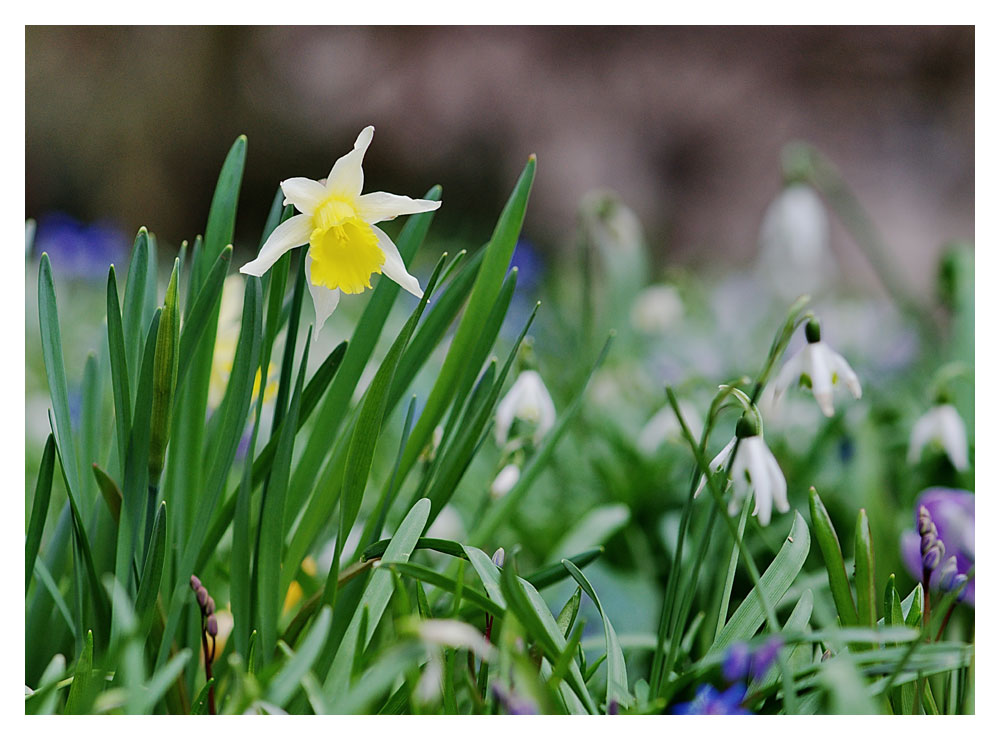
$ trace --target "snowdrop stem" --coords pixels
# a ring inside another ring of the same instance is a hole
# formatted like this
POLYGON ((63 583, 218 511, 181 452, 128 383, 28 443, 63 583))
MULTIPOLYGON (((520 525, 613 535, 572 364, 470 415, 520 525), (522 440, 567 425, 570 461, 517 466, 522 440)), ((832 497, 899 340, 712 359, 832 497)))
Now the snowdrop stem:
MULTIPOLYGON (((699 468, 707 480, 707 485, 710 490, 717 509, 743 559, 757 595, 761 603, 770 630, 774 633, 780 632, 780 626, 773 606, 764 594, 760 581, 760 574, 744 543, 741 535, 734 523, 727 513, 722 493, 719 489, 716 481, 712 478, 709 463, 703 451, 698 445, 681 414, 677 399, 672 387, 668 386, 666 390, 669 402, 677 417, 683 434, 695 457, 699 468)), ((783 654, 779 652, 780 663, 786 714, 795 714, 797 704, 791 674, 783 654)))

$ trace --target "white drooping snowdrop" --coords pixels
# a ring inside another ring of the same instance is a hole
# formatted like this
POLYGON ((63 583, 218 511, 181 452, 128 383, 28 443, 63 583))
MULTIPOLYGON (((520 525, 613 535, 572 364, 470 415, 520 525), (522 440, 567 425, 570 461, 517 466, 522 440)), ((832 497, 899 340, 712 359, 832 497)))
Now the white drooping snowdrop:
POLYGON ((497 406, 496 415, 496 440, 500 446, 506 444, 512 426, 515 420, 531 425, 535 428, 532 438, 536 445, 555 423, 556 415, 555 407, 550 395, 540 375, 535 370, 523 370, 506 395, 497 406))
POLYGON ((802 293, 815 293, 823 289, 836 273, 835 264, 830 247, 830 227, 825 205, 813 188, 800 182, 788 186, 772 201, 764 215, 758 238, 759 254, 757 268, 762 280, 781 296, 790 299, 802 293))
MULTIPOLYGON (((761 526, 767 526, 771 520, 772 508, 783 514, 789 510, 786 481, 777 461, 764 442, 757 420, 745 415, 737 424, 735 436, 709 464, 710 471, 714 474, 726 468, 735 451, 731 470, 732 494, 728 509, 730 516, 738 513, 744 501, 752 490, 754 497, 754 507, 752 514, 757 516, 761 526)), ((703 475, 694 496, 699 495, 707 482, 703 475)))
POLYGON ((775 379, 773 389, 773 401, 777 401, 788 388, 796 384, 801 384, 810 388, 823 414, 829 417, 834 414, 833 389, 842 380, 856 400, 862 397, 862 390, 857 376, 845 359, 821 340, 819 322, 810 319, 805 326, 807 345, 786 362, 775 379))
POLYGON ((937 444, 942 448, 956 470, 964 471, 969 468, 967 435, 963 421, 954 405, 947 403, 938 403, 917 420, 912 430, 909 442, 908 461, 912 463, 918 462, 923 449, 929 444, 937 444))
POLYGON ((363 182, 362 160, 373 138, 374 127, 368 126, 359 134, 352 150, 336 160, 325 183, 303 177, 296 177, 281 182, 285 205, 292 204, 300 213, 283 222, 271 233, 255 259, 239 268, 243 274, 262 276, 283 254, 296 247, 307 244, 306 263, 308 285, 316 313, 314 336, 337 307, 342 293, 355 294, 372 287, 370 280, 373 274, 383 274, 417 297, 423 295, 417 279, 410 275, 394 243, 376 224, 403 215, 431 211, 440 207, 440 202, 379 192, 361 193, 363 182))

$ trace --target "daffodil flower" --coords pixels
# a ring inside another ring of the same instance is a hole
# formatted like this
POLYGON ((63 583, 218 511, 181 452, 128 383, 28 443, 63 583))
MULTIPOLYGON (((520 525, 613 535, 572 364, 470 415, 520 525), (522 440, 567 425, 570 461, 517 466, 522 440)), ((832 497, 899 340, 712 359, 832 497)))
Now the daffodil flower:
POLYGON ((964 424, 955 406, 948 403, 938 403, 918 419, 912 430, 909 442, 908 459, 910 463, 918 463, 922 451, 927 444, 935 443, 942 448, 957 471, 964 471, 969 468, 967 435, 964 424))
POLYGON ((281 182, 285 205, 292 204, 300 213, 281 223, 267 239, 256 259, 242 266, 240 272, 261 277, 286 251, 305 244, 310 245, 305 257, 309 288, 316 314, 314 337, 338 305, 341 293, 358 294, 371 287, 372 274, 383 274, 417 297, 422 297, 423 293, 416 278, 409 274, 394 243, 376 224, 403 215, 431 211, 440 207, 440 202, 378 192, 362 194, 363 180, 362 160, 372 140, 374 127, 369 125, 359 134, 352 150, 337 160, 324 183, 303 177, 292 178, 281 182))
POLYGON ((857 375, 843 357, 821 341, 819 323, 811 319, 806 326, 807 344, 784 365, 774 381, 773 400, 777 401, 783 392, 796 383, 800 383, 810 388, 823 414, 830 418, 834 414, 833 388, 842 379, 856 400, 862 397, 862 390, 857 375))
MULTIPOLYGON (((730 516, 738 513, 743 502, 752 488, 754 495, 754 507, 752 514, 756 516, 763 527, 769 524, 773 507, 782 513, 789 511, 786 481, 776 460, 764 442, 756 421, 746 415, 738 422, 735 436, 708 465, 713 474, 725 468, 736 449, 731 471, 733 492, 728 509, 730 516)), ((699 495, 707 481, 703 476, 694 496, 699 495)))

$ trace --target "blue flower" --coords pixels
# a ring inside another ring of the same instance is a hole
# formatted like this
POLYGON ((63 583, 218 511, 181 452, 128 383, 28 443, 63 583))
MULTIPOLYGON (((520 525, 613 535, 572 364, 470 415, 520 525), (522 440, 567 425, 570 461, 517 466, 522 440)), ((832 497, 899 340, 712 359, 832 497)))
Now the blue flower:
POLYGON ((704 684, 700 687, 692 701, 675 705, 672 713, 680 715, 735 715, 750 714, 748 710, 741 706, 746 690, 742 682, 732 686, 724 692, 720 692, 709 684, 704 684))
POLYGON ((57 266, 61 275, 78 278, 100 278, 106 276, 110 264, 122 261, 128 251, 128 241, 123 231, 106 222, 85 224, 68 215, 61 213, 53 213, 42 218, 37 228, 32 251, 35 255, 46 251, 57 266))
POLYGON ((752 652, 746 643, 735 643, 728 648, 723 656, 722 671, 724 678, 731 683, 744 680, 749 676, 757 680, 763 677, 776 659, 783 642, 781 636, 771 635, 767 641, 752 652))

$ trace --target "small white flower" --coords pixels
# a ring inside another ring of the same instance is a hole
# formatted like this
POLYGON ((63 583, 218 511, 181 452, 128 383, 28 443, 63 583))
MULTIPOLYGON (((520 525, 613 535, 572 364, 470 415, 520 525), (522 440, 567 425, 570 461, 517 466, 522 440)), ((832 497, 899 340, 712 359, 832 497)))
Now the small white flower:
POLYGON ((806 326, 807 344, 784 365, 775 380, 773 390, 773 400, 777 401, 783 392, 793 385, 800 382, 809 386, 823 414, 829 417, 834 414, 833 388, 841 379, 855 398, 859 400, 863 394, 858 377, 844 358, 820 340, 819 324, 812 319, 806 326))
POLYGON ((422 297, 422 291, 416 278, 409 274, 393 241, 374 224, 404 215, 431 211, 441 207, 439 202, 379 192, 361 194, 363 183, 362 160, 373 137, 374 127, 368 126, 359 135, 352 150, 337 160, 324 183, 303 177, 292 178, 281 182, 285 205, 292 204, 300 213, 279 225, 268 238, 256 259, 242 266, 240 272, 261 277, 285 252, 308 242, 309 249, 305 256, 309 288, 316 314, 314 337, 338 305, 341 293, 356 294, 371 286, 370 279, 373 274, 383 274, 417 297, 422 297))
POLYGON ((963 421, 956 408, 952 404, 942 403, 934 406, 918 419, 912 430, 909 443, 908 461, 912 463, 918 462, 922 451, 930 443, 936 443, 943 449, 956 470, 963 471, 969 469, 967 436, 963 421))
POLYGON ((630 313, 630 320, 633 327, 639 331, 651 335, 664 334, 684 315, 684 306, 678 291, 674 286, 666 284, 660 284, 648 287, 642 290, 633 302, 630 313))
POLYGON ((420 621, 416 629, 418 635, 422 641, 431 646, 438 647, 449 647, 459 649, 466 649, 482 659, 488 661, 494 656, 494 649, 479 630, 462 621, 449 619, 429 619, 420 621))
MULTIPOLYGON (((757 516, 761 526, 767 526, 771 520, 772 507, 782 514, 789 510, 786 481, 781 470, 760 434, 743 435, 752 430, 746 427, 751 424, 742 419, 737 428, 737 434, 710 463, 710 470, 715 473, 724 469, 728 463, 738 439, 740 439, 731 471, 733 492, 728 508, 730 516, 738 513, 743 501, 753 488, 754 498, 754 507, 752 514, 757 516)), ((699 495, 707 481, 703 475, 695 495, 699 495)))
POLYGON ((415 698, 421 703, 427 705, 437 700, 441 694, 444 665, 439 648, 447 647, 466 649, 483 660, 488 662, 495 657, 495 650, 481 633, 470 625, 457 620, 441 619, 421 620, 416 627, 417 636, 428 648, 429 659, 414 690, 415 698))
POLYGON ((512 489, 519 479, 521 472, 519 467, 515 463, 511 463, 502 468, 490 486, 490 494, 492 498, 497 499, 502 498, 512 489))
MULTIPOLYGON (((666 440, 682 440, 682 432, 680 424, 671 405, 667 404, 658 411, 643 427, 638 437, 637 446, 643 453, 652 456, 666 440)), ((700 438, 702 431, 702 422, 697 410, 689 401, 680 401, 679 406, 683 418, 692 434, 696 439, 700 438)))
POLYGON ((525 370, 520 374, 511 388, 498 405, 496 412, 496 438, 499 445, 506 444, 511 427, 515 419, 534 425, 533 441, 537 444, 555 423, 556 411, 552 400, 539 374, 533 370, 525 370))
POLYGON ((835 265, 830 248, 830 228, 826 209, 821 199, 811 187, 803 184, 792 184, 783 190, 768 207, 762 222, 758 239, 759 250, 758 267, 759 274, 779 294, 789 299, 802 293, 814 293, 824 287, 835 273, 835 265))

